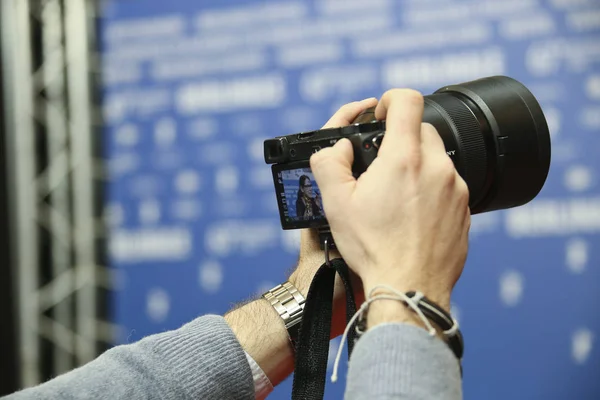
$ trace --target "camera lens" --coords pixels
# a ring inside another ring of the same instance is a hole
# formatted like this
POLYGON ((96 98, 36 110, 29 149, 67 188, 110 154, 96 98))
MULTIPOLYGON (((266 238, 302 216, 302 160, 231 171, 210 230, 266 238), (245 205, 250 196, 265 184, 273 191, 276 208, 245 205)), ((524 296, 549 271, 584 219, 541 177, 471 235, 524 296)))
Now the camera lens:
POLYGON ((423 121, 430 123, 435 127, 443 140, 448 154, 452 159, 457 170, 469 187, 471 214, 519 206, 531 201, 542 189, 549 171, 551 154, 550 137, 547 123, 539 103, 526 87, 512 78, 495 76, 460 84, 443 87, 431 95, 425 96, 425 101, 423 121))
POLYGON ((457 153, 453 160, 457 169, 470 188, 470 206, 473 214, 523 205, 531 200, 541 191, 549 172, 551 153, 549 129, 540 105, 528 89, 516 80, 506 77, 491 77, 442 88, 426 98, 424 121, 431 123, 436 127, 448 149, 453 146, 457 153))

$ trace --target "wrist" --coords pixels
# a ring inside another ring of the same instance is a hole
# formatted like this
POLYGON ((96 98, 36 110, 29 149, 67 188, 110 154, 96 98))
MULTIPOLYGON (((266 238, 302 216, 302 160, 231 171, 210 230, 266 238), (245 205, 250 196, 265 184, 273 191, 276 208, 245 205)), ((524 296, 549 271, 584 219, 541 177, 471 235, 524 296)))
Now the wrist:
MULTIPOLYGON (((301 252, 297 267, 292 273, 288 280, 297 287, 300 292, 306 297, 314 277, 318 270, 325 262, 325 258, 324 251, 319 248, 318 241, 318 234, 312 230, 306 230, 309 232, 303 232, 303 235, 310 235, 308 239, 304 239, 310 243, 303 246, 306 247, 310 247, 310 250, 304 251, 301 252)), ((330 259, 341 258, 341 256, 337 250, 329 250, 330 259)))
MULTIPOLYGON (((378 325, 389 323, 403 323, 413 325, 429 331, 429 328, 417 313, 405 303, 396 299, 378 299, 370 304, 368 309, 366 321, 368 330, 378 325)), ((445 341, 443 330, 433 321, 429 319, 429 324, 435 329, 437 337, 445 341)), ((372 298, 389 292, 378 292, 370 294, 372 298)))
POLYGON ((306 298, 312 282, 312 276, 303 272, 302 268, 299 267, 289 276, 288 281, 299 291, 302 296, 306 298))
POLYGON ((402 303, 396 300, 380 299, 370 304, 367 316, 367 329, 370 329, 378 325, 388 323, 406 323, 422 327, 424 326, 421 320, 402 303))
POLYGON ((267 300, 260 298, 228 312, 224 317, 239 341, 241 346, 253 359, 263 371, 273 386, 277 385, 293 372, 294 364, 294 356, 285 325, 276 311, 267 300))
POLYGON ((404 277, 401 277, 392 281, 388 278, 370 277, 363 279, 364 285, 365 297, 367 298, 371 295, 377 295, 369 292, 376 286, 383 284, 390 286, 403 293, 406 293, 410 291, 418 291, 424 294, 428 298, 449 313, 450 309, 451 290, 446 288, 435 281, 422 279, 415 279, 408 276, 404 277))
POLYGON ((428 331, 433 328, 436 334, 440 339, 445 340, 443 330, 429 317, 427 323, 422 319, 422 315, 420 315, 407 304, 399 298, 388 299, 379 297, 394 294, 383 288, 372 291, 370 294, 371 299, 378 298, 370 304, 367 313, 367 329, 373 328, 378 325, 389 323, 403 323, 417 326, 428 331))
POLYGON ((299 336, 299 332, 304 312, 305 297, 298 289, 295 285, 288 280, 288 281, 273 288, 264 293, 263 297, 273 308, 278 314, 282 320, 290 338, 290 344, 294 350, 299 336))
MULTIPOLYGON (((324 262, 324 258, 322 253, 318 254, 314 252, 301 258, 297 268, 289 277, 288 281, 295 286, 300 293, 306 298, 315 275, 319 268, 324 262)), ((336 275, 334 288, 331 327, 331 337, 332 339, 342 334, 346 326, 346 294, 344 286, 339 276, 336 275)), ((362 283, 357 276, 351 275, 353 287, 358 288, 353 293, 362 292, 361 287, 362 283)), ((364 298, 359 295, 356 299, 358 305, 362 304, 364 298)), ((331 257, 336 258, 340 257, 336 251, 333 251, 331 257)))

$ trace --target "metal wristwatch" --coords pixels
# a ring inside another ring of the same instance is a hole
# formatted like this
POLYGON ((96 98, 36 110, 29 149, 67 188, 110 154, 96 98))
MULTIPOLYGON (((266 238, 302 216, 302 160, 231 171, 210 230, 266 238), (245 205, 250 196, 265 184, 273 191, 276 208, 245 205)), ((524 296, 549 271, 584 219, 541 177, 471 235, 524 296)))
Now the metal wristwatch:
POLYGON ((281 317, 283 320, 291 341, 295 349, 298 337, 302 319, 305 302, 304 296, 300 293, 296 287, 289 282, 284 283, 276 286, 262 295, 269 302, 281 317))

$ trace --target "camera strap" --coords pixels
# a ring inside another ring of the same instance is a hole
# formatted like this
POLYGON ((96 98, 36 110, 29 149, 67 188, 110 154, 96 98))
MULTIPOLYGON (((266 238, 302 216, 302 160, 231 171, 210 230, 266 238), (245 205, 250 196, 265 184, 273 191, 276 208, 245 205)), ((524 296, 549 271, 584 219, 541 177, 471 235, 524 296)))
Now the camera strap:
MULTIPOLYGON (((306 298, 301 328, 296 346, 296 354, 292 393, 292 400, 322 400, 324 395, 328 362, 335 277, 336 273, 340 275, 345 288, 346 296, 346 319, 348 323, 356 312, 356 304, 350 280, 350 273, 347 265, 344 260, 340 258, 329 261, 327 247, 326 252, 326 261, 319 269, 312 282, 306 298)), ((356 337, 356 331, 351 328, 348 339, 348 357, 350 357, 356 337)))

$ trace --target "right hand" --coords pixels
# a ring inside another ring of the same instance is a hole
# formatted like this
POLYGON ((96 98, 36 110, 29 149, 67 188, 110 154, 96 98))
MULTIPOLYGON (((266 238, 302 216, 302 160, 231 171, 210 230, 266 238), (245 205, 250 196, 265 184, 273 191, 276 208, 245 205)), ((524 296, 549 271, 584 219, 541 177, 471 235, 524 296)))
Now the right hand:
POLYGON ((338 248, 347 263, 361 277, 366 295, 376 285, 385 284, 401 291, 418 290, 449 311, 451 292, 462 272, 467 254, 470 217, 468 188, 445 151, 444 144, 433 126, 422 123, 424 99, 417 91, 396 89, 386 92, 377 106, 375 113, 377 119, 386 121, 387 131, 376 159, 357 180, 352 176, 353 148, 347 138, 311 156, 311 167, 322 194, 325 212, 338 248))

